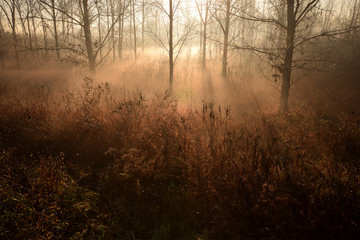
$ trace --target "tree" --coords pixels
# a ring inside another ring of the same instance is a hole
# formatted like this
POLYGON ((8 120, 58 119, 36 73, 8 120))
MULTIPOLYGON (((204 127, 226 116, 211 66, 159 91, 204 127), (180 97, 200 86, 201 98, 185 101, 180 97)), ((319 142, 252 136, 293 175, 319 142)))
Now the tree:
POLYGON ((55 44, 55 48, 58 61, 59 59, 60 61, 60 57, 59 40, 58 33, 57 22, 56 9, 55 4, 55 0, 51 0, 51 15, 53 23, 54 36, 55 44))
POLYGON ((245 45, 243 46, 235 46, 235 48, 245 50, 251 50, 262 60, 273 68, 276 72, 273 76, 275 81, 280 80, 280 101, 279 112, 287 112, 289 108, 288 104, 293 70, 310 70, 309 66, 327 60, 321 59, 317 56, 309 56, 307 52, 320 38, 336 36, 350 31, 355 28, 324 29, 320 20, 319 16, 324 9, 320 9, 320 0, 276 0, 269 3, 270 7, 265 4, 260 8, 265 9, 274 9, 273 11, 252 13, 240 10, 241 14, 237 16, 244 20, 263 23, 262 27, 267 26, 267 30, 268 38, 265 38, 266 42, 262 42, 256 46, 245 45), (284 8, 286 13, 284 18, 282 13, 284 8), (268 24, 272 25, 275 28, 271 28, 268 24), (281 39, 283 35, 286 39, 281 39))
POLYGON ((15 55, 16 65, 18 70, 20 70, 20 65, 18 49, 17 43, 16 22, 16 8, 17 8, 15 0, 4 0, 4 4, 5 2, 6 6, 1 5, 1 9, 2 9, 7 19, 12 31, 12 39, 15 55), (7 10, 6 9, 7 6, 10 12, 9 14, 7 10))
POLYGON ((221 28, 223 34, 222 51, 222 76, 225 80, 227 78, 228 58, 229 43, 230 25, 231 16, 233 16, 232 9, 231 9, 233 4, 232 0, 224 0, 226 1, 222 1, 218 2, 214 12, 213 15, 216 20, 219 24, 221 28), (225 4, 225 6, 222 5, 225 4))
MULTIPOLYGON (((123 6, 119 12, 116 19, 112 20, 105 34, 99 34, 102 36, 100 41, 96 44, 92 36, 93 30, 92 23, 102 16, 99 14, 95 14, 92 7, 97 5, 95 0, 90 6, 89 2, 92 0, 80 0, 78 3, 78 7, 80 14, 76 15, 71 14, 63 9, 61 9, 54 5, 43 0, 37 0, 44 5, 61 13, 65 15, 75 24, 79 27, 81 31, 84 35, 85 45, 85 50, 76 48, 76 46, 81 47, 81 44, 72 44, 72 47, 62 48, 67 49, 76 53, 84 57, 86 57, 89 67, 91 73, 95 75, 97 66, 103 62, 103 61, 114 48, 115 44, 115 40, 113 39, 110 50, 98 59, 100 52, 108 43, 114 34, 113 30, 121 17, 122 17, 127 7, 129 6, 130 2, 123 6)), ((113 0, 109 2, 113 4, 113 0)))
POLYGON ((118 55, 120 61, 122 57, 123 43, 124 21, 124 15, 123 13, 125 12, 126 8, 125 0, 122 0, 118 1, 118 17, 119 21, 118 26, 118 55))
MULTIPOLYGON (((102 8, 99 1, 98 1, 96 2, 95 3, 96 7, 98 16, 98 43, 102 42, 102 28, 101 24, 102 20, 101 16, 102 14, 102 8)), ((100 58, 104 57, 103 56, 102 50, 101 48, 99 52, 100 58)))
POLYGON ((147 8, 147 4, 148 4, 147 0, 142 0, 141 3, 142 22, 141 31, 142 36, 141 38, 142 46, 142 50, 144 50, 144 48, 145 42, 144 44, 145 36, 145 26, 147 14, 146 12, 147 8))
POLYGON ((202 5, 203 7, 202 0, 200 3, 201 5, 199 6, 198 0, 196 0, 196 4, 197 8, 201 21, 203 27, 201 31, 201 44, 200 44, 202 48, 201 50, 202 52, 202 65, 203 69, 206 69, 206 62, 207 42, 207 37, 208 39, 207 33, 207 29, 209 18, 209 11, 211 3, 211 0, 206 0, 205 5, 205 12, 203 16, 202 5))
POLYGON ((166 50, 168 52, 169 60, 169 90, 173 89, 174 75, 174 67, 178 57, 185 42, 193 26, 193 22, 188 24, 189 26, 184 25, 184 33, 177 37, 177 41, 174 37, 174 26, 175 16, 180 5, 181 1, 179 0, 168 0, 168 11, 164 6, 162 2, 156 1, 155 6, 161 10, 165 14, 168 19, 168 28, 167 30, 168 44, 164 43, 160 35, 159 37, 156 33, 152 33, 160 43, 166 50))
POLYGON ((174 65, 173 54, 174 50, 173 45, 173 31, 174 13, 173 4, 173 0, 169 0, 169 15, 168 13, 169 19, 169 89, 172 89, 173 85, 173 81, 174 65))
POLYGON ((91 33, 91 29, 90 25, 91 25, 90 15, 89 11, 88 0, 82 0, 82 9, 81 7, 82 13, 82 19, 83 23, 82 26, 84 31, 85 39, 85 43, 86 47, 89 66, 91 73, 95 74, 96 70, 96 56, 100 49, 95 53, 94 53, 93 49, 93 45, 91 33))
POLYGON ((280 99, 280 108, 279 110, 283 112, 288 110, 288 100, 289 96, 292 67, 293 56, 295 44, 294 42, 295 38, 295 34, 297 25, 301 20, 301 18, 306 16, 311 10, 314 7, 318 4, 318 0, 311 0, 300 14, 298 16, 298 11, 300 6, 300 2, 301 1, 297 0, 296 9, 294 9, 295 5, 294 4, 294 0, 287 0, 287 22, 286 31, 287 29, 286 40, 287 38, 286 44, 285 55, 283 69, 281 69, 283 77, 282 78, 281 94, 280 99))
MULTIPOLYGON (((5 41, 5 33, 2 21, 3 20, 2 17, 3 15, 1 10, 0 12, 0 46, 3 46, 5 41)), ((0 47, 0 57, 1 65, 3 69, 5 68, 4 55, 3 57, 4 51, 2 47, 0 47)))
POLYGON ((136 26, 136 21, 135 4, 135 0, 132 0, 132 17, 131 17, 133 25, 133 32, 134 36, 133 34, 134 40, 134 51, 135 61, 137 61, 137 43, 136 26))

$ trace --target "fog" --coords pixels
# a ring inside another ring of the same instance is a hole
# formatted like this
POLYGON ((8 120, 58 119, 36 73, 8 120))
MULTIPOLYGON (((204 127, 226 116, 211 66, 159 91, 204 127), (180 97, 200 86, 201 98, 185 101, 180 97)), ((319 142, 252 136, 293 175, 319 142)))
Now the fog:
POLYGON ((214 101, 220 104, 231 104, 235 109, 246 108, 261 110, 268 107, 274 108, 280 98, 279 111, 289 111, 289 95, 292 99, 291 90, 298 81, 315 78, 321 73, 324 78, 336 79, 346 64, 356 62, 358 50, 357 0, 339 3, 332 1, 301 1, 294 3, 280 0, 270 3, 258 1, 173 1, 120 1, 112 2, 84 1, 77 3, 70 1, 50 2, 33 0, 23 3, 7 0, 2 3, 1 20, 1 59, 3 76, 12 76, 18 69, 17 79, 45 79, 49 82, 61 80, 69 85, 79 86, 84 76, 91 76, 98 81, 105 81, 119 89, 130 98, 132 92, 140 91, 149 95, 155 92, 162 92, 174 88, 174 97, 183 104, 198 105, 203 101, 214 101), (295 7, 293 13, 286 11, 291 6, 295 7), (289 20, 294 15, 294 24, 289 20), (76 14, 78 10, 82 11, 82 15, 76 14), (256 103, 257 107, 251 105, 256 103))
POLYGON ((356 44, 358 28, 356 15, 357 1, 340 3, 332 1, 301 1, 293 3, 280 0, 270 3, 258 1, 183 1, 122 1, 112 2, 84 1, 76 4, 71 1, 49 2, 32 0, 23 4, 8 0, 2 3, 1 20, 1 59, 4 76, 17 69, 21 78, 36 78, 61 79, 68 84, 81 85, 81 78, 90 75, 98 81, 106 81, 119 88, 128 96, 136 90, 149 94, 174 88, 174 97, 183 103, 196 105, 203 101, 215 101, 221 104, 230 104, 238 108, 243 108, 245 99, 252 103, 257 102, 260 110, 275 104, 280 97, 280 111, 287 111, 291 89, 299 79, 311 78, 314 73, 322 72, 324 77, 335 78, 343 66, 356 60, 357 52, 356 44), (293 13, 286 11, 291 6, 295 7, 293 13), (288 14, 294 14, 294 24, 289 20, 292 16, 288 14), (79 9, 84 15, 75 14, 79 9))
POLYGON ((360 239, 360 178, 360 0, 310 0, 91 0, 1 0, 0 5, 0 239, 197 239, 360 239))

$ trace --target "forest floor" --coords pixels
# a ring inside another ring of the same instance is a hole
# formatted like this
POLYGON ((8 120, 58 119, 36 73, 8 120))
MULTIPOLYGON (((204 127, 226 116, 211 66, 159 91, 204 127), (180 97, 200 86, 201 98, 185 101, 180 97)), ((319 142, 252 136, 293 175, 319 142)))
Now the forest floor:
MULTIPOLYGON (((317 83, 298 85, 292 90, 290 113, 278 114, 275 103, 263 104, 264 96, 255 91, 256 99, 250 98, 248 92, 236 92, 237 102, 229 106, 210 101, 194 102, 191 107, 184 107, 190 88, 182 87, 178 94, 160 93, 145 96, 141 91, 126 95, 125 88, 85 77, 76 89, 69 88, 56 74, 33 74, 31 82, 24 75, 1 73, 0 81, 0 239, 7 239, 360 239, 360 88, 356 83, 337 81, 328 82, 319 78, 317 83)), ((139 76, 158 78, 155 72, 143 72, 139 76)))

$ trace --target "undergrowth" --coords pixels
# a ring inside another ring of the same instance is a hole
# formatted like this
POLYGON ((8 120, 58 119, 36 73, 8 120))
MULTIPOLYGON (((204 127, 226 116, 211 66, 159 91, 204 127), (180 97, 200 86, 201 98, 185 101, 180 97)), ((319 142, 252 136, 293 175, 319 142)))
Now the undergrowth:
POLYGON ((110 84, 99 84, 90 78, 85 78, 82 90, 64 93, 58 98, 46 96, 47 102, 34 97, 25 101, 4 94, 0 95, 0 239, 250 239, 357 239, 360 235, 360 163, 360 119, 357 115, 341 113, 325 118, 310 106, 295 109, 290 114, 267 113, 261 112, 244 114, 240 116, 233 115, 229 106, 220 106, 212 102, 207 102, 195 109, 180 110, 170 93, 160 94, 148 99, 140 93, 134 94, 133 98, 125 100, 113 93, 110 84))

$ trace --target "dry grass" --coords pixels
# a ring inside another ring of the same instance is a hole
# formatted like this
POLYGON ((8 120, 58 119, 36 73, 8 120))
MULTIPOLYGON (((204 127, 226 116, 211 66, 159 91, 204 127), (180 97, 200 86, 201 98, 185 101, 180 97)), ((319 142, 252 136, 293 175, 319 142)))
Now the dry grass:
MULTIPOLYGON (((124 93, 124 86, 99 82, 84 77, 80 88, 58 87, 51 82, 28 82, 22 85, 6 83, 3 76, 0 99, 0 148, 0 236, 4 239, 24 238, 43 239, 192 239, 355 239, 360 236, 360 188, 359 183, 360 119, 356 114, 326 111, 311 104, 297 104, 289 114, 279 115, 264 103, 256 93, 232 86, 239 97, 228 106, 215 104, 226 101, 225 96, 214 97, 216 102, 193 100, 187 94, 197 94, 202 91, 184 80, 172 94, 150 94, 151 89, 124 93)), ((156 87, 164 86, 160 70, 151 71, 149 66, 145 66, 143 71, 130 71, 127 76, 142 80, 157 78, 156 87)), ((182 80, 192 75, 184 70, 182 80)))

